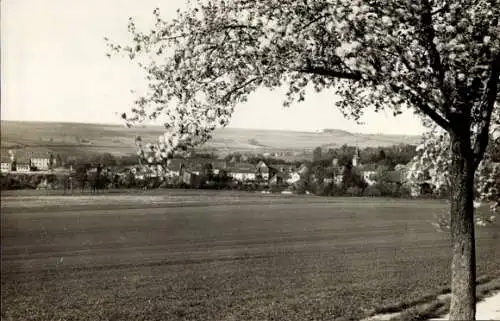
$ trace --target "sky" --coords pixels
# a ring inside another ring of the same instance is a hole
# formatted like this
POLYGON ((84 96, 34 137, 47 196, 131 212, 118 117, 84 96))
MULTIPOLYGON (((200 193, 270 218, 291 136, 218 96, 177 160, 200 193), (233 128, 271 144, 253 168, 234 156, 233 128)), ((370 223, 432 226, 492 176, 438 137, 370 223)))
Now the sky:
MULTIPOLYGON (((145 28, 152 23, 152 10, 159 6, 162 15, 167 18, 172 17, 177 8, 185 9, 185 0, 70 0, 2 0, 1 5, 1 120, 52 121, 123 124, 118 115, 129 110, 135 97, 130 91, 144 88, 144 76, 130 60, 118 57, 106 58, 105 36, 118 43, 126 42, 128 17, 134 17, 139 28, 145 28)), ((332 92, 310 93, 304 102, 285 109, 282 105, 284 90, 270 91, 263 89, 254 93, 247 103, 237 106, 229 127, 307 131, 313 131, 329 128, 365 133, 405 134, 410 135, 423 133, 423 128, 417 117, 410 111, 395 118, 390 111, 376 113, 369 110, 362 119, 363 125, 358 125, 355 121, 345 119, 334 106, 335 96, 332 92)))

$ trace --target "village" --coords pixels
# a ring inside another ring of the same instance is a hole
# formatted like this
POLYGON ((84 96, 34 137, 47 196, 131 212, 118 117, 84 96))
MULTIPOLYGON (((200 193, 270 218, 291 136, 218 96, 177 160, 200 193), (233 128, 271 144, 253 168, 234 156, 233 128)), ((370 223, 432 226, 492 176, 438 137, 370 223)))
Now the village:
POLYGON ((314 156, 312 160, 289 162, 278 159, 240 155, 230 156, 223 159, 212 157, 171 158, 163 164, 142 164, 139 159, 138 164, 120 165, 115 162, 101 161, 74 163, 64 163, 59 155, 51 153, 17 153, 9 151, 8 158, 2 155, 1 170, 4 189, 21 189, 26 188, 46 189, 83 190, 93 187, 98 190, 125 188, 140 188, 144 189, 163 188, 231 189, 289 194, 314 194, 326 196, 344 195, 353 196, 410 196, 415 197, 425 194, 440 194, 433 190, 429 180, 423 180, 418 188, 408 186, 404 183, 409 169, 407 164, 401 163, 390 165, 371 162, 366 164, 362 162, 362 151, 358 148, 344 149, 345 153, 341 157, 329 156, 320 157, 314 156))

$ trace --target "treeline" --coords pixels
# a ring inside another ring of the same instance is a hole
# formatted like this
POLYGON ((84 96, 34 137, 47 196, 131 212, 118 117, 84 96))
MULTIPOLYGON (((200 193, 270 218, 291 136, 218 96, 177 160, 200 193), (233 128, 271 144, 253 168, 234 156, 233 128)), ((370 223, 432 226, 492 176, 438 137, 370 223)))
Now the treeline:
MULTIPOLYGON (((58 164, 62 164, 65 168, 74 167, 81 165, 90 165, 95 166, 96 164, 100 164, 106 167, 120 167, 137 165, 140 163, 137 155, 132 154, 117 156, 110 153, 101 153, 99 154, 73 156, 59 157, 60 161, 59 160, 58 164)), ((187 155, 183 158, 210 159, 217 159, 217 155, 213 153, 198 153, 194 152, 187 155)), ((181 156, 177 156, 175 157, 182 158, 181 156)))
POLYGON ((392 170, 386 166, 379 167, 370 179, 376 183, 369 185, 368 183, 359 171, 349 162, 345 166, 338 168, 328 167, 324 167, 317 163, 310 169, 296 185, 296 193, 301 194, 308 192, 321 196, 357 196, 380 197, 394 197, 399 198, 410 197, 411 194, 409 188, 405 185, 400 173, 392 170))
POLYGON ((137 165, 139 161, 137 156, 132 154, 128 155, 116 156, 110 153, 104 153, 100 154, 95 154, 83 156, 68 156, 62 158, 62 163, 63 167, 67 168, 74 167, 85 164, 91 165, 100 164, 107 167, 122 166, 130 166, 137 165))
POLYGON ((67 183, 68 175, 42 174, 34 174, 30 175, 22 174, 9 173, 0 175, 0 190, 5 190, 36 189, 41 187, 42 185, 47 184, 46 186, 51 189, 63 189, 66 181, 67 183))
POLYGON ((304 161, 290 161, 283 159, 275 157, 270 156, 266 156, 262 154, 244 154, 237 152, 231 153, 225 156, 223 160, 230 162, 245 162, 254 165, 258 164, 260 161, 264 161, 268 165, 272 166, 273 165, 294 165, 299 166, 304 161))
MULTIPOLYGON (((402 144, 388 147, 368 147, 360 150, 360 163, 365 164, 369 164, 377 166, 385 166, 393 170, 397 164, 408 164, 416 154, 416 145, 402 144)), ((313 165, 320 164, 327 166, 331 165, 333 159, 337 159, 339 166, 345 166, 352 162, 352 159, 357 147, 353 146, 344 145, 337 148, 330 148, 326 150, 320 147, 316 147, 313 151, 312 161, 313 165)))

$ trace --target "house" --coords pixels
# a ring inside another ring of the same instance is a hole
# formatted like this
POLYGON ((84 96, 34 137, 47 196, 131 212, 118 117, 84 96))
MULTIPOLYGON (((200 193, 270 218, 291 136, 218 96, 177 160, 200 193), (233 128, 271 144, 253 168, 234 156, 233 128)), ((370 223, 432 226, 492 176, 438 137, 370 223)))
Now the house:
POLYGON ((224 160, 215 160, 212 162, 213 172, 216 176, 217 175, 223 170, 227 171, 228 167, 228 165, 226 161, 224 160))
POLYGON ((271 177, 280 172, 277 168, 269 166, 263 161, 260 161, 256 166, 256 171, 257 175, 261 177, 264 181, 269 181, 271 177))
POLYGON ((182 176, 182 172, 185 170, 197 175, 200 175, 206 165, 211 165, 213 173, 217 174, 223 169, 227 169, 227 163, 223 160, 216 160, 205 158, 184 159, 178 158, 174 158, 167 161, 167 171, 171 174, 182 176))
POLYGON ((1 162, 0 165, 0 172, 3 173, 7 173, 11 171, 11 163, 9 162, 1 162))
POLYGON ((50 153, 30 152, 25 153, 17 153, 16 158, 17 162, 22 162, 29 163, 33 170, 43 171, 47 171, 51 169, 56 166, 56 160, 54 156, 50 153))
POLYGON ((194 177, 193 173, 186 171, 185 170, 182 174, 181 179, 182 183, 186 184, 191 186, 193 183, 194 177))
POLYGON ((333 183, 336 185, 341 185, 343 181, 343 174, 338 174, 340 175, 335 175, 333 179, 333 183))
POLYGON ((149 177, 155 178, 158 177, 162 178, 163 177, 167 174, 166 173, 162 165, 158 164, 154 165, 152 165, 146 168, 145 169, 149 177))
POLYGON ((243 182, 244 181, 252 181, 256 180, 257 174, 257 172, 255 166, 249 163, 237 163, 227 170, 228 171, 228 175, 230 176, 235 180, 243 182))
POLYGON ((30 159, 32 167, 34 167, 38 170, 45 171, 55 166, 56 161, 53 159, 51 160, 50 156, 48 157, 30 157, 30 159))
POLYGON ((282 173, 289 174, 297 170, 295 165, 283 164, 279 164, 281 165, 276 165, 276 169, 280 171, 282 173))
POLYGON ((376 171, 363 171, 361 172, 364 180, 368 185, 368 186, 372 186, 372 185, 376 184, 375 177, 376 171))
POLYGON ((256 166, 256 173, 263 179, 267 181, 270 177, 270 167, 263 161, 259 161, 259 162, 256 166))
POLYGON ((291 172, 293 173, 289 173, 289 175, 287 179, 286 178, 286 183, 290 184, 294 184, 300 181, 301 177, 299 173, 297 172, 291 172))
POLYGON ((203 168, 204 164, 197 163, 193 162, 189 162, 184 166, 185 170, 191 173, 196 175, 200 175, 203 170, 203 168))
POLYGON ((16 166, 16 172, 29 173, 31 168, 29 163, 17 163, 16 166))
POLYGON ((12 152, 8 151, 10 152, 9 155, 7 155, 3 153, 0 156, 0 169, 1 173, 7 173, 11 171, 12 169, 12 163, 14 159, 12 152))
MULTIPOLYGON (((47 171, 51 169, 56 166, 56 158, 50 153, 30 152, 19 150, 18 151, 10 153, 11 163, 15 160, 17 165, 21 164, 26 165, 31 169, 29 170, 47 171)), ((25 171, 25 166, 21 166, 21 171, 25 171)))
POLYGON ((302 166, 298 169, 296 165, 284 164, 279 164, 281 165, 276 165, 276 172, 272 172, 274 176, 276 173, 280 173, 282 175, 284 182, 285 182, 289 184, 294 184, 298 182, 300 180, 302 176, 300 172, 301 168, 305 173, 306 170, 302 168, 302 166))

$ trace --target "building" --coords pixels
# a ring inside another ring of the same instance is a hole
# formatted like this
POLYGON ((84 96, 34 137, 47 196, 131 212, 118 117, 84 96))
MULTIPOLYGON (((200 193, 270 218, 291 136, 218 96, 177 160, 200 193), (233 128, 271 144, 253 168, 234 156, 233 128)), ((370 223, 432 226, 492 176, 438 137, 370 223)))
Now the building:
POLYGON ((223 160, 217 160, 205 158, 184 159, 180 158, 176 158, 168 160, 167 165, 167 172, 172 175, 182 176, 182 172, 185 170, 197 175, 200 175, 206 165, 211 165, 214 174, 218 174, 222 170, 227 170, 227 162, 223 160))
POLYGON ((237 163, 239 164, 234 164, 228 171, 228 175, 232 177, 235 180, 243 182, 244 181, 255 181, 257 176, 255 166, 249 163, 237 163))
POLYGON ((194 176, 196 176, 192 173, 187 171, 183 171, 181 178, 182 183, 183 183, 187 185, 192 186, 194 183, 194 176))
POLYGON ((3 173, 9 173, 11 170, 11 163, 9 162, 1 162, 0 165, 0 172, 3 173))
POLYGON ((284 180, 284 178, 282 174, 278 173, 275 173, 269 180, 269 184, 272 185, 279 185, 283 184, 284 180))
POLYGON ((48 170, 56 166, 56 159, 50 156, 48 157, 30 157, 31 165, 33 167, 37 169, 37 170, 44 171, 48 170))
MULTIPOLYGON (((30 152, 19 150, 17 151, 9 151, 9 160, 2 159, 2 163, 10 163, 10 169, 13 170, 12 163, 16 162, 15 171, 27 172, 36 170, 37 171, 47 171, 57 166, 56 158, 52 154, 48 153, 30 152), (26 165, 29 168, 26 171, 26 165)), ((3 165, 3 169, 7 169, 7 165, 3 165)))
POLYGON ((31 168, 29 163, 17 163, 16 166, 16 172, 22 173, 26 173, 30 172, 31 168))
POLYGON ((357 167, 361 165, 360 160, 360 151, 358 147, 357 147, 352 160, 352 165, 353 167, 357 167))
POLYGON ((270 177, 270 167, 263 161, 259 161, 259 162, 256 166, 256 171, 259 176, 266 181, 268 181, 270 177))
POLYGON ((12 169, 12 163, 14 159, 12 152, 12 151, 9 150, 9 155, 6 155, 8 154, 2 152, 0 155, 0 169, 1 173, 7 173, 11 171, 12 169))
POLYGON ((222 170, 227 171, 228 167, 227 162, 224 160, 215 160, 212 162, 213 172, 216 175, 220 174, 220 173, 222 170))
POLYGON ((301 177, 299 173, 295 172, 291 172, 290 174, 289 172, 287 179, 286 178, 286 183, 290 184, 294 184, 300 181, 301 177))
MULTIPOLYGON (((363 165, 360 160, 361 160, 360 151, 358 147, 357 147, 353 156, 352 163, 353 168, 355 168, 357 172, 361 175, 366 183, 370 186, 374 185, 376 182, 375 178, 377 167, 376 165, 372 164, 363 165)), ((335 162, 338 163, 338 161, 335 162)))
POLYGON ((375 178, 376 171, 363 171, 361 172, 364 180, 368 185, 369 186, 371 186, 375 184, 376 183, 375 178))
POLYGON ((277 169, 278 170, 282 173, 289 174, 296 171, 296 167, 295 165, 281 164, 280 165, 276 165, 277 169))

